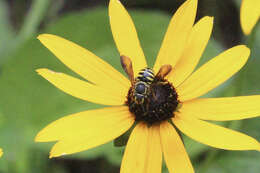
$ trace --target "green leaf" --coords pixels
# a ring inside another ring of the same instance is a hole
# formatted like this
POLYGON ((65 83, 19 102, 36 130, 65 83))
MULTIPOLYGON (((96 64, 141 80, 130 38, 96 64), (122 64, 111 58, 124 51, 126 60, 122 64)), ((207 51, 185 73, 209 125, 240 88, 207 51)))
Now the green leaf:
POLYGON ((12 42, 14 38, 14 31, 11 29, 13 29, 10 23, 9 22, 8 13, 7 9, 8 9, 7 5, 5 1, 1 0, 0 3, 0 38, 0 63, 2 60, 3 56, 5 56, 7 51, 9 50, 12 42))
POLYGON ((220 173, 218 172, 224 173, 228 173, 232 172, 239 173, 244 173, 246 172, 251 173, 255 173, 259 172, 260 168, 260 157, 258 152, 254 151, 226 151, 221 153, 218 157, 216 157, 214 161, 212 161, 210 165, 206 165, 206 170, 205 167, 200 167, 204 164, 198 166, 196 170, 199 170, 196 172, 205 173, 220 173))
POLYGON ((129 130, 117 138, 113 141, 115 147, 121 147, 126 145, 131 133, 132 133, 133 130, 136 125, 136 122, 129 130))

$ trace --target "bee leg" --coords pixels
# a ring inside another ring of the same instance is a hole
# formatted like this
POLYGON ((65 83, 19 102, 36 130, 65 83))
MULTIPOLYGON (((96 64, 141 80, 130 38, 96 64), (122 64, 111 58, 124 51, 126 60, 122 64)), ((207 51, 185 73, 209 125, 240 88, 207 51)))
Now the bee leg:
POLYGON ((145 112, 145 108, 143 104, 141 107, 142 107, 142 111, 145 112))

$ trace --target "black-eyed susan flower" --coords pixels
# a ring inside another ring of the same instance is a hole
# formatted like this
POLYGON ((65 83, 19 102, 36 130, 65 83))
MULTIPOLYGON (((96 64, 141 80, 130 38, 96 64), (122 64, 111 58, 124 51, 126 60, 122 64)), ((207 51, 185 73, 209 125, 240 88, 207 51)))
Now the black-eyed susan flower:
POLYGON ((1 147, 0 149, 0 157, 2 157, 3 153, 3 151, 1 147))
POLYGON ((258 0, 242 0, 240 11, 240 20, 243 32, 245 33, 243 34, 249 35, 257 22, 258 22, 260 15, 260 1, 258 0))
POLYGON ((198 98, 227 80, 245 64, 251 51, 245 46, 240 45, 227 50, 211 60, 193 72, 210 37, 213 24, 213 17, 204 17, 194 25, 197 6, 197 0, 188 0, 178 9, 171 20, 153 68, 147 68, 146 60, 143 52, 133 23, 128 13, 118 0, 110 0, 109 9, 110 25, 115 42, 121 56, 121 63, 129 79, 120 73, 107 63, 87 50, 69 41, 54 35, 46 34, 41 35, 37 38, 51 51, 56 55, 58 59, 89 82, 78 79, 62 73, 58 73, 47 69, 38 69, 37 72, 55 86, 65 92, 73 96, 87 101, 110 106, 106 108, 86 111, 67 116, 52 123, 39 132, 36 138, 37 142, 57 141, 50 153, 50 157, 56 157, 66 154, 70 154, 89 149, 113 140, 121 135, 136 124, 130 136, 126 147, 121 166, 121 173, 146 173, 161 172, 162 158, 163 157, 170 172, 181 173, 193 173, 194 171, 181 139, 175 128, 199 142, 217 148, 231 150, 260 150, 260 144, 254 139, 246 135, 208 122, 203 120, 225 121, 230 120, 236 120, 255 117, 260 115, 260 95, 250 96, 219 98, 198 98))

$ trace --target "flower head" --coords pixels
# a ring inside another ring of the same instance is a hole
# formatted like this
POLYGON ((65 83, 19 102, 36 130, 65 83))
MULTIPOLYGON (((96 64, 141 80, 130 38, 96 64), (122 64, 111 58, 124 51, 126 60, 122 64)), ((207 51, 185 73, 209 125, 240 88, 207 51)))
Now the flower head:
POLYGON ((260 1, 256 0, 242 0, 242 2, 240 10, 240 19, 243 32, 247 35, 249 35, 257 22, 258 22, 260 15, 260 1))
POLYGON ((90 82, 80 80, 62 73, 58 73, 47 69, 37 69, 38 73, 58 88, 73 96, 87 101, 110 106, 106 108, 86 111, 67 116, 52 123, 39 132, 35 140, 39 142, 57 141, 50 153, 50 157, 56 157, 66 154, 71 154, 92 148, 110 141, 121 135, 136 124, 131 134, 126 147, 121 167, 121 173, 130 172, 140 173, 161 172, 162 156, 170 172, 183 173, 193 173, 194 171, 181 139, 175 127, 188 136, 204 144, 217 148, 232 150, 260 150, 260 144, 254 139, 244 134, 204 121, 209 120, 219 121, 236 120, 254 117, 260 115, 259 103, 260 95, 251 96, 218 98, 198 98, 227 80, 245 64, 251 51, 245 46, 241 45, 232 48, 220 54, 193 72, 206 46, 211 34, 213 23, 213 17, 204 17, 194 25, 197 7, 197 0, 187 0, 177 11, 171 20, 153 68, 147 68, 146 60, 143 52, 133 23, 128 13, 118 0, 110 0, 109 9, 110 25, 115 42, 121 56, 121 63, 130 80, 120 73, 107 63, 87 50, 69 41, 54 35, 46 34, 41 35, 37 38, 66 65, 81 76, 90 82))

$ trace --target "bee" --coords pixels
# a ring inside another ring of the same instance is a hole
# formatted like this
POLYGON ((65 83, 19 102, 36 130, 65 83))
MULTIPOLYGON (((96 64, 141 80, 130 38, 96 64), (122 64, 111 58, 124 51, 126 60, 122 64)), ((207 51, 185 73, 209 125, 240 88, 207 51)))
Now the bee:
POLYGON ((171 65, 164 65, 160 68, 159 72, 155 75, 152 69, 147 67, 148 68, 141 69, 136 78, 134 78, 134 74, 132 66, 132 63, 130 58, 126 56, 120 56, 121 64, 124 70, 128 76, 131 82, 132 87, 133 99, 136 104, 140 104, 140 105, 144 103, 145 99, 147 99, 147 98, 151 91, 150 88, 151 84, 153 83, 155 79, 162 79, 167 75, 169 74, 172 69, 171 65))
POLYGON ((145 98, 147 98, 150 86, 154 79, 154 73, 152 69, 148 68, 143 68, 138 74, 138 75, 135 79, 133 96, 134 96, 134 100, 138 103, 143 103, 145 98))

